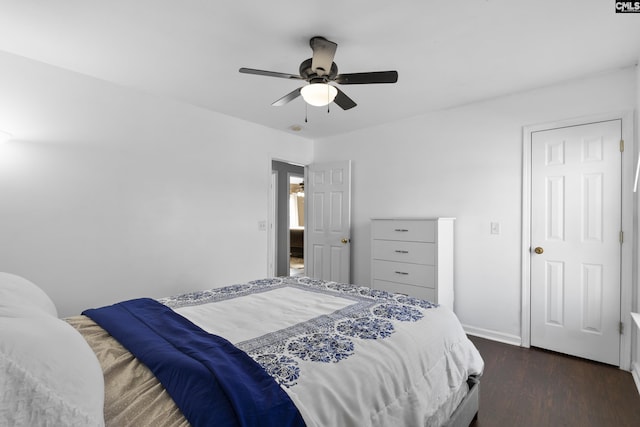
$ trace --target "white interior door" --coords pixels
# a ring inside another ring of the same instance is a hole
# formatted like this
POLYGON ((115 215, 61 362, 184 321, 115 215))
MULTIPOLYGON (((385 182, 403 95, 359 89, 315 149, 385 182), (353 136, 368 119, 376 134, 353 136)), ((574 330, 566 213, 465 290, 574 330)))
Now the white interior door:
POLYGON ((621 229, 621 120, 601 122, 533 132, 531 143, 531 345, 615 365, 620 363, 620 353, 621 229))
POLYGON ((305 251, 305 274, 311 277, 345 283, 350 283, 350 211, 351 161, 346 161, 328 163, 314 164, 307 167, 305 181, 305 251))

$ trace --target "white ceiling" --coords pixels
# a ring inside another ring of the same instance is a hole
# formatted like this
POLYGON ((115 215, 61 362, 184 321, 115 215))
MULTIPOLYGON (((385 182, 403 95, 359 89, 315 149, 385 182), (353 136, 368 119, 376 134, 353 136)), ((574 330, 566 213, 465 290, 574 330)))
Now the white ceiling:
POLYGON ((635 64, 640 55, 640 14, 616 14, 613 0, 412 0, 404 1, 352 0, 307 2, 299 0, 242 1, 186 0, 0 0, 0 50, 30 58, 131 88, 174 99, 284 131, 295 133, 290 127, 300 125, 299 136, 316 139, 432 111, 522 91, 635 64), (240 66, 296 74, 301 61, 312 56, 308 40, 317 34, 339 44, 334 60, 342 73, 395 70, 400 74, 398 84, 341 86, 342 90, 359 104, 347 112, 332 104, 329 115, 325 108, 309 107, 305 124, 305 105, 301 97, 282 107, 271 107, 272 102, 299 86, 302 82, 237 73, 240 66))

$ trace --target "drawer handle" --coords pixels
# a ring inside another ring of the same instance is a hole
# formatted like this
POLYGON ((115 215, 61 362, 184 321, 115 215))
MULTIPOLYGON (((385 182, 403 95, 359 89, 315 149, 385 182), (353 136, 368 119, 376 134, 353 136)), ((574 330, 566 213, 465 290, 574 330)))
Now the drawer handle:
POLYGON ((396 274, 404 275, 408 275, 410 273, 399 271, 395 271, 396 274))
POLYGON ((396 253, 407 254, 410 252, 406 250, 395 250, 396 253))
POLYGON ((406 229, 400 229, 398 228, 394 230, 397 232, 407 232, 410 230, 406 229))

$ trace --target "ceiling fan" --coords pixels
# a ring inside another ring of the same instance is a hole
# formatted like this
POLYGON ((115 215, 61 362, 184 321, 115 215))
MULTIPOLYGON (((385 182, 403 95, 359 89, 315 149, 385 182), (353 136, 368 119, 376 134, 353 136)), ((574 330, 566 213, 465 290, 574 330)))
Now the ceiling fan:
POLYGON ((345 111, 358 105, 343 92, 335 86, 328 83, 333 82, 343 85, 360 84, 397 83, 398 71, 384 71, 338 74, 338 67, 333 61, 336 50, 337 44, 322 37, 317 36, 310 39, 310 45, 314 55, 300 64, 299 75, 254 69, 244 67, 239 69, 240 73, 251 74, 297 80, 306 80, 308 84, 298 88, 272 103, 273 106, 281 106, 295 99, 301 95, 306 102, 315 106, 323 106, 334 102, 345 111))

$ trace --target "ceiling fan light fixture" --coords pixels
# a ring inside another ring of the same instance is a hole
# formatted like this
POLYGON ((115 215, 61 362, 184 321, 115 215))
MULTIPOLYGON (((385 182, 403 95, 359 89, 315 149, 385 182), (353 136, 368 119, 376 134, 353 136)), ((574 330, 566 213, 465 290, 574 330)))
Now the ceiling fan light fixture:
POLYGON ((311 83, 301 88, 300 91, 303 98, 307 103, 313 106, 325 106, 333 102, 338 92, 334 86, 323 83, 311 83))

